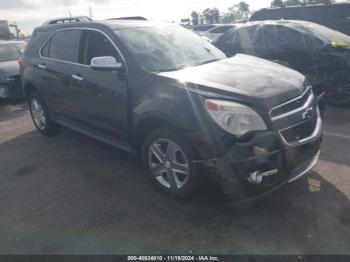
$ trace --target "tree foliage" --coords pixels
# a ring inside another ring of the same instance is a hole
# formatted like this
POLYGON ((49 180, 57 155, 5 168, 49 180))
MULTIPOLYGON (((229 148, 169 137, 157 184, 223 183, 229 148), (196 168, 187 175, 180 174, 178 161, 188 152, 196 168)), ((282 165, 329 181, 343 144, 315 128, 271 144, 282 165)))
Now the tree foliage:
POLYGON ((204 16, 207 24, 219 23, 220 15, 219 9, 217 8, 207 8, 202 12, 202 16, 204 16))
POLYGON ((235 20, 246 19, 249 17, 250 10, 249 6, 250 5, 243 1, 241 1, 241 2, 233 6, 228 9, 229 13, 229 15, 230 13, 232 18, 233 16, 235 20))
POLYGON ((199 17, 198 13, 196 11, 192 11, 191 14, 192 25, 198 25, 198 21, 199 17))

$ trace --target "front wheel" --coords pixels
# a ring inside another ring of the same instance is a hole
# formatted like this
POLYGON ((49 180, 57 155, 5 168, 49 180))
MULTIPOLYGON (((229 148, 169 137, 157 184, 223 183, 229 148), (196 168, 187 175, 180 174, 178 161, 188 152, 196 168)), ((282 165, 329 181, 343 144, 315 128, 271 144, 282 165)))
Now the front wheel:
POLYGON ((54 122, 51 118, 47 107, 45 103, 41 97, 36 93, 32 93, 29 97, 29 106, 32 119, 34 124, 39 132, 45 135, 53 135, 58 130, 59 126, 59 125, 54 122))
POLYGON ((170 129, 166 128, 160 128, 150 133, 145 139, 142 150, 142 156, 145 168, 146 168, 154 184, 163 191, 176 197, 186 197, 195 191, 198 186, 198 174, 196 166, 193 163, 197 155, 195 151, 188 141, 178 134, 170 129))

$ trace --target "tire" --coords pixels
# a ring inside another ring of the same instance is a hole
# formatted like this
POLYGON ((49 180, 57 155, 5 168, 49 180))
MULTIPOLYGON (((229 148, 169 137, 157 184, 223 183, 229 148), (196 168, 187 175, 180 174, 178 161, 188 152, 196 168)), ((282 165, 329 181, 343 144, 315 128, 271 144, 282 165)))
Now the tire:
POLYGON ((350 72, 346 71, 338 71, 328 76, 326 80, 326 91, 325 98, 327 103, 333 106, 342 107, 350 106, 350 72))
POLYGON ((49 111, 44 101, 38 93, 35 92, 30 94, 28 101, 29 101, 29 107, 32 119, 35 126, 40 133, 46 136, 50 136, 56 134, 59 128, 58 124, 54 122, 50 116, 49 111))
POLYGON ((144 166, 147 172, 155 186, 162 191, 167 193, 174 197, 181 198, 187 197, 195 192, 199 185, 198 169, 193 163, 194 160, 198 159, 197 154, 191 144, 184 138, 171 129, 163 127, 152 131, 145 139, 142 148, 142 158, 144 166))

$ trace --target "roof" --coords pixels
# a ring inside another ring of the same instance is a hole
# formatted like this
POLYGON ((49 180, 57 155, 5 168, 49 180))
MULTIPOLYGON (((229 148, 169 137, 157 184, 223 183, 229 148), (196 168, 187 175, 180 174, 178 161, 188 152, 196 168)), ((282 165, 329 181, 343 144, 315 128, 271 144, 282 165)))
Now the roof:
MULTIPOLYGON (((137 20, 133 19, 129 20, 124 18, 122 19, 101 20, 81 21, 74 21, 62 22, 50 24, 49 22, 54 20, 48 21, 41 26, 36 28, 35 30, 51 30, 49 29, 56 30, 61 28, 74 27, 87 27, 88 25, 92 26, 105 25, 110 27, 114 30, 118 30, 130 28, 139 28, 154 27, 162 25, 176 25, 172 23, 166 23, 152 22, 144 20, 137 20)), ((62 20, 61 18, 56 20, 62 20)))
POLYGON ((93 22, 101 23, 105 24, 109 26, 113 29, 115 30, 119 30, 131 28, 140 28, 155 27, 165 25, 172 26, 170 25, 177 26, 176 24, 170 23, 159 22, 155 22, 140 20, 125 20, 119 19, 121 20, 109 20, 99 21, 95 21, 93 22))

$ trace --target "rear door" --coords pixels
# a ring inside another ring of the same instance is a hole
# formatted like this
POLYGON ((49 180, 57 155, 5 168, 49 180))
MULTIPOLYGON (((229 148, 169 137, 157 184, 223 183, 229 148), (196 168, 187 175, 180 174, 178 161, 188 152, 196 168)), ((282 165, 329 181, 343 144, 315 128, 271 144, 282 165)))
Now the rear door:
POLYGON ((128 141, 127 132, 128 128, 127 119, 127 74, 113 71, 99 71, 93 70, 90 66, 91 60, 95 57, 110 56, 115 57, 117 61, 124 64, 122 57, 116 46, 108 35, 101 31, 92 29, 82 29, 81 34, 79 48, 78 63, 73 66, 72 77, 72 91, 75 95, 75 104, 72 108, 79 124, 83 125, 93 131, 120 141, 128 141))
POLYGON ((63 29, 65 30, 60 30, 54 33, 40 50, 41 62, 37 65, 39 70, 41 70, 41 81, 47 102, 54 113, 57 117, 72 118, 72 112, 70 110, 72 101, 71 97, 72 95, 71 91, 72 77, 72 65, 77 62, 79 30, 71 29, 63 29))

